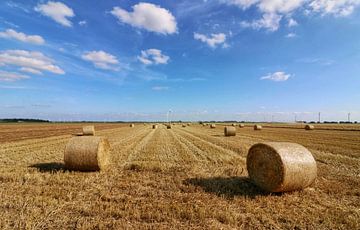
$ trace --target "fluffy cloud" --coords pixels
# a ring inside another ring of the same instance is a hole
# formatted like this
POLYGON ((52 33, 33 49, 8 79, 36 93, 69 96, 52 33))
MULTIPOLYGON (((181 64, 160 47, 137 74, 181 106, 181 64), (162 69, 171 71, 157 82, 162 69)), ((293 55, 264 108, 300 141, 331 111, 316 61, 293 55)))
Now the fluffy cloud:
POLYGON ((284 73, 286 72, 274 72, 276 73, 272 73, 267 75, 260 78, 262 80, 269 80, 278 82, 282 81, 286 81, 292 76, 289 74, 284 73))
POLYGON ((119 70, 118 63, 119 65, 119 62, 116 57, 110 54, 103 51, 89 51, 91 52, 87 52, 82 55, 82 59, 93 63, 95 67, 102 69, 111 70, 119 70))
POLYGON ((2 32, 0 32, 0 37, 2 38, 15 39, 23 42, 36 44, 39 45, 44 44, 45 42, 43 38, 41 36, 37 35, 27 35, 21 32, 18 32, 12 29, 7 29, 6 31, 2 32))
POLYGON ((284 37, 289 38, 293 38, 297 36, 295 33, 289 33, 284 37))
MULTIPOLYGON (((347 16, 351 14, 358 5, 360 5, 360 0, 290 0, 224 0, 220 0, 220 2, 225 3, 229 5, 234 5, 244 10, 252 6, 256 7, 263 15, 261 19, 256 20, 249 22, 242 22, 241 24, 246 27, 250 27, 256 29, 264 28, 271 31, 275 31, 279 28, 281 20, 284 16, 288 16, 292 14, 295 10, 304 10, 304 12, 311 13, 311 12, 318 13, 323 14, 321 15, 329 14, 337 16, 347 16)), ((288 22, 288 27, 297 26, 297 23, 294 19, 290 18, 288 22)))
POLYGON ((234 5, 238 6, 239 8, 246 9, 250 7, 251 6, 256 5, 259 10, 264 13, 288 13, 296 9, 302 5, 307 0, 290 0, 292 1, 286 0, 220 0, 223 2, 227 4, 234 5))
POLYGON ((226 36, 224 33, 212 34, 210 35, 212 36, 207 36, 203 34, 195 33, 194 34, 194 39, 199 40, 205 43, 211 47, 214 48, 216 48, 216 46, 222 44, 226 46, 224 47, 228 47, 229 46, 225 43, 226 41, 226 36))
POLYGON ((291 17, 288 21, 288 27, 293 27, 298 25, 297 21, 292 18, 291 17))
POLYGON ((74 17, 75 15, 72 9, 68 7, 68 6, 61 2, 56 2, 50 1, 45 4, 40 4, 35 7, 35 11, 39 12, 45 16, 47 16, 51 18, 58 23, 62 25, 67 27, 71 27, 72 23, 68 18, 74 17))
POLYGON ((170 57, 163 54, 162 55, 162 51, 157 49, 150 49, 142 51, 141 52, 141 56, 138 56, 139 61, 146 65, 157 64, 167 64, 170 58, 170 57))
POLYGON ((80 21, 77 23, 81 26, 83 26, 87 25, 87 21, 83 20, 81 21, 80 21))
POLYGON ((314 0, 309 4, 313 11, 318 12, 319 12, 324 15, 325 14, 332 14, 336 16, 347 16, 351 14, 354 10, 354 8, 360 5, 360 0, 314 0))
POLYGON ((120 21, 131 25, 138 28, 142 28, 152 32, 156 32, 162 34, 172 34, 177 32, 177 25, 175 17, 168 10, 156 5, 149 3, 138 3, 132 7, 134 12, 129 12, 119 7, 114 7, 111 13, 113 15, 120 21))
POLYGON ((280 22, 282 18, 282 16, 277 14, 271 13, 266 13, 268 14, 264 14, 261 19, 255 20, 251 22, 244 21, 240 24, 244 27, 250 27, 254 29, 266 29, 269 31, 277 31, 280 26, 280 22))
POLYGON ((53 60, 47 57, 43 54, 41 52, 21 50, 7 50, 3 51, 0 51, 0 65, 9 65, 18 66, 22 68, 27 68, 27 70, 32 69, 39 72, 46 71, 51 72, 57 74, 64 74, 65 72, 59 67, 55 65, 53 60))
POLYGON ((19 73, 11 72, 4 71, 0 70, 0 81, 11 82, 30 78, 29 76, 20 74, 19 73))

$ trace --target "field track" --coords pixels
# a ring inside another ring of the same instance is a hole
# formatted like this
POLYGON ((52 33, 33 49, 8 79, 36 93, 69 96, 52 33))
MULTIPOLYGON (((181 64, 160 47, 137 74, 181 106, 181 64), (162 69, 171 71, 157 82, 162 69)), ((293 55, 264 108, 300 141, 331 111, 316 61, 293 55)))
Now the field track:
POLYGON ((251 127, 237 128, 237 137, 223 137, 223 126, 218 125, 216 129, 194 125, 184 128, 178 125, 169 130, 161 124, 155 131, 150 125, 136 124, 134 129, 125 124, 96 124, 97 134, 108 138, 112 147, 112 165, 108 171, 87 173, 66 171, 63 167, 63 155, 65 146, 72 133, 80 132, 81 125, 61 124, 59 125, 30 125, 0 125, 0 213, 0 229, 24 228, 29 229, 72 229, 76 228, 95 229, 182 229, 186 228, 203 229, 256 229, 260 228, 287 229, 360 229, 360 131, 355 131, 357 127, 344 131, 340 128, 306 131, 302 129, 286 128, 265 128, 260 131, 254 131, 251 127), (304 145, 313 153, 318 165, 318 178, 313 187, 304 190, 283 194, 268 194, 261 191, 251 184, 247 177, 246 164, 246 154, 251 145, 262 141, 290 141, 304 145))

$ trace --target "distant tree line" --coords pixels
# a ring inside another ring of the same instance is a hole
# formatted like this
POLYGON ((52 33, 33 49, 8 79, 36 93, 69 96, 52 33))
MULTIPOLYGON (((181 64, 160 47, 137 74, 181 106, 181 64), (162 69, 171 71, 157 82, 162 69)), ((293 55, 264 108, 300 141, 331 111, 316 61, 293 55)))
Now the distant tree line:
POLYGON ((9 119, 0 119, 0 122, 5 123, 20 122, 33 122, 42 123, 46 123, 50 122, 49 120, 35 119, 24 119, 13 118, 9 119))

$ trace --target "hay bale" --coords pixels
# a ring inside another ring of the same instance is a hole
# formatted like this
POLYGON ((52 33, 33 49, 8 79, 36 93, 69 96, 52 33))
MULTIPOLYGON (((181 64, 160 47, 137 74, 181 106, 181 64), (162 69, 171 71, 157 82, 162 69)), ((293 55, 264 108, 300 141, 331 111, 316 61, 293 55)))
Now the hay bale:
POLYGON ((317 167, 315 159, 307 149, 301 145, 295 143, 281 142, 266 142, 264 143, 259 143, 252 146, 249 151, 247 157, 247 168, 249 176, 256 185, 265 190, 271 192, 281 192, 304 189, 309 186, 314 182, 317 175, 317 167))
POLYGON ((173 127, 171 125, 167 125, 167 129, 171 129, 173 127))
POLYGON ((239 128, 244 128, 246 126, 243 124, 239 124, 239 128))
POLYGON ((306 125, 305 128, 305 130, 314 130, 315 129, 314 125, 306 125))
POLYGON ((157 129, 158 126, 155 124, 153 126, 152 124, 152 129, 157 129))
POLYGON ((234 127, 237 125, 234 123, 231 125, 234 127))
POLYGON ((224 128, 224 135, 227 136, 236 136, 236 128, 232 126, 227 126, 225 127, 224 128))
POLYGON ((254 130, 262 130, 262 126, 260 125, 254 125, 254 130))
POLYGON ((74 137, 70 139, 66 146, 64 154, 64 160, 66 169, 81 171, 95 171, 104 170, 108 166, 110 159, 110 145, 107 139, 102 137, 84 136, 79 137, 74 137))
POLYGON ((130 126, 132 129, 135 125, 134 124, 130 124, 130 126))
POLYGON ((83 129, 83 135, 86 136, 95 136, 95 127, 93 126, 83 126, 82 131, 83 129))
POLYGON ((216 128, 216 125, 215 124, 211 124, 210 127, 210 128, 214 129, 212 128, 216 128))
POLYGON ((185 128, 187 126, 184 124, 181 126, 185 128))

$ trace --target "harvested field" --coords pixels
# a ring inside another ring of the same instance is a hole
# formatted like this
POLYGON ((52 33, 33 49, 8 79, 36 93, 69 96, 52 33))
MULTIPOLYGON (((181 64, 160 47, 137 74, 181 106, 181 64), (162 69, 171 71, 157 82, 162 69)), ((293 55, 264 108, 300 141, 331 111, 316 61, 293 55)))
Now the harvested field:
POLYGON ((255 132, 251 124, 237 130, 236 136, 226 138, 223 133, 224 126, 219 124, 213 129, 193 124, 185 129, 178 125, 168 129, 161 124, 157 129, 152 129, 152 125, 135 125, 134 129, 127 124, 95 124, 97 135, 107 137, 112 147, 112 162, 108 170, 103 172, 71 172, 64 169, 63 159, 65 146, 71 137, 71 133, 81 131, 82 124, 15 124, 11 125, 0 125, 0 194, 0 225, 1 229, 72 229, 76 228, 95 229, 189 229, 257 229, 261 228, 288 229, 360 229, 360 130, 357 126, 346 131, 333 125, 328 130, 317 128, 311 132, 288 125, 282 128, 274 128, 263 126, 262 132, 255 132), (318 177, 313 187, 304 190, 280 194, 262 192, 249 181, 246 169, 246 157, 248 149, 254 144, 262 141, 280 141, 295 142, 307 147, 313 154, 318 164, 318 177))

